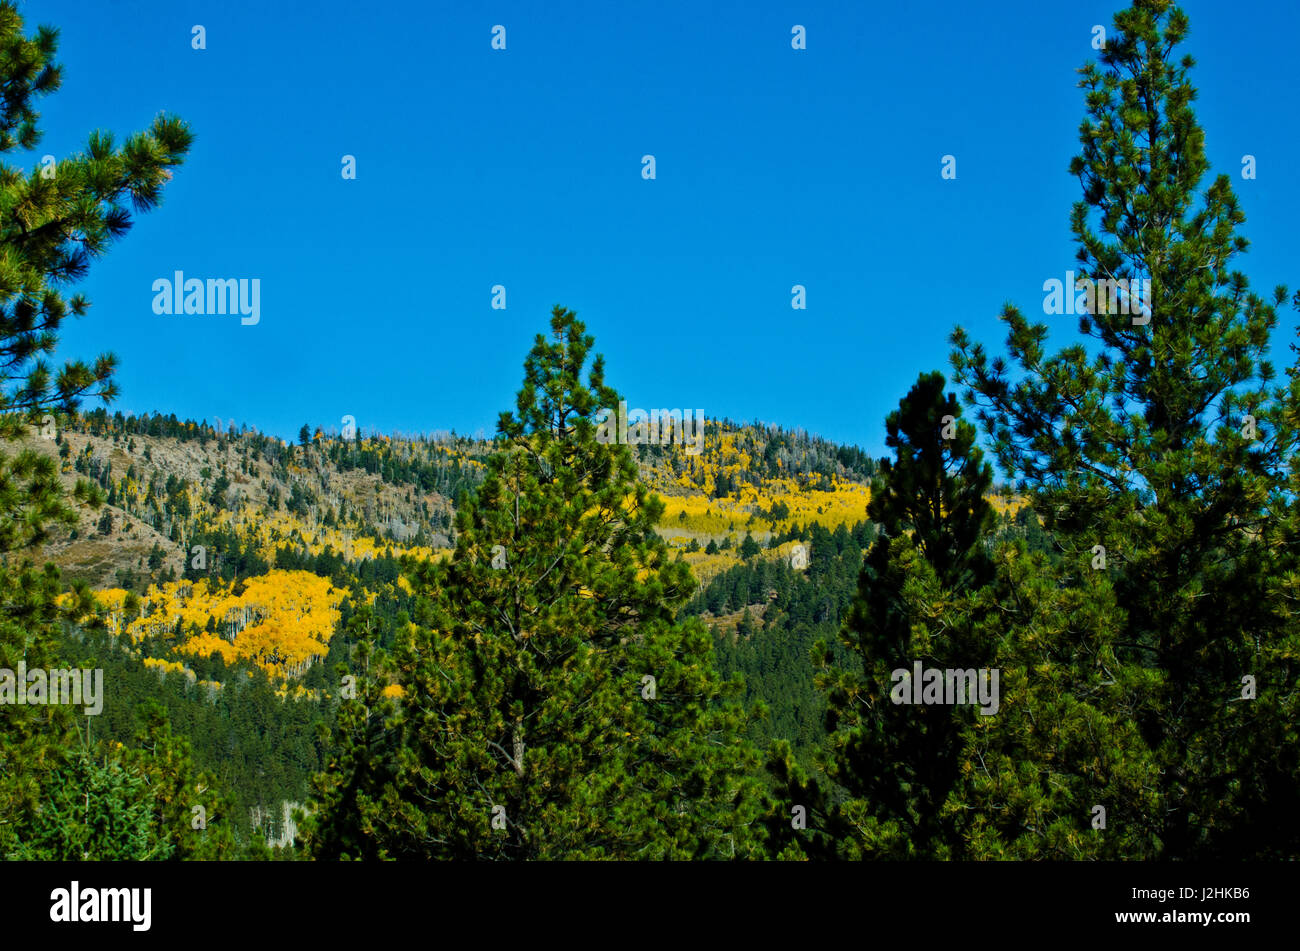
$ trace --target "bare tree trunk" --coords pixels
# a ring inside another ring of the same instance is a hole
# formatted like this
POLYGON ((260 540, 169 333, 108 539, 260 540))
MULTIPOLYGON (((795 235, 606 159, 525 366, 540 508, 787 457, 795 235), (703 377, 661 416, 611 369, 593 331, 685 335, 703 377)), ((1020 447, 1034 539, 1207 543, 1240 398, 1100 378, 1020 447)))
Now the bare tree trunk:
POLYGON ((513 731, 513 752, 514 768, 517 775, 522 778, 524 775, 524 765, 523 760, 525 748, 522 721, 517 719, 513 731))

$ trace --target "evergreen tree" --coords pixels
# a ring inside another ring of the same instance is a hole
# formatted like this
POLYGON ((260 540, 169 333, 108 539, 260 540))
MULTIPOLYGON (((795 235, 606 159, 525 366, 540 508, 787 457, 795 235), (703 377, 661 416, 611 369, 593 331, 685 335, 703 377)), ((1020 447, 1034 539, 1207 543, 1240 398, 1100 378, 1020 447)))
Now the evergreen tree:
POLYGON ((378 676, 369 676, 363 700, 344 703, 339 751, 317 786, 321 805, 310 836, 317 856, 555 858, 689 858, 746 856, 754 847, 749 827, 757 800, 745 770, 754 765, 739 736, 744 720, 725 696, 733 690, 712 671, 712 638, 697 620, 674 618, 695 587, 688 566, 672 559, 655 529, 664 505, 639 482, 629 448, 597 437, 596 413, 619 403, 619 395, 604 383, 604 358, 593 359, 585 387, 580 378, 593 342, 572 312, 556 307, 550 320, 554 343, 539 335, 527 361, 516 414, 502 414, 498 428, 502 443, 478 492, 458 507, 456 550, 451 560, 418 569, 416 621, 381 674, 403 688, 399 710, 380 710, 378 676), (394 738, 392 751, 382 746, 385 729, 394 738))
MULTIPOLYGON (((116 360, 107 353, 90 365, 70 361, 53 374, 44 359, 55 351, 63 318, 87 314, 88 304, 80 294, 66 299, 59 287, 84 277, 91 261, 131 228, 131 210, 146 211, 159 203, 163 186, 188 151, 192 134, 179 119, 159 117, 148 131, 131 136, 118 148, 109 133, 93 132, 85 152, 27 172, 0 165, 0 359, 0 443, 17 441, 31 423, 47 433, 60 415, 69 419, 87 395, 108 401, 117 393, 111 378, 116 360)), ((218 838, 194 837, 160 806, 160 782, 192 784, 184 750, 156 731, 140 750, 87 743, 78 733, 79 712, 62 705, 23 705, 0 703, 0 856, 23 858, 155 858, 195 853, 218 838)), ((52 564, 38 570, 28 559, 56 525, 75 525, 78 516, 70 502, 99 505, 103 496, 81 479, 70 499, 63 491, 52 458, 25 448, 11 457, 0 451, 0 669, 15 670, 21 660, 29 670, 67 666, 60 626, 83 618, 90 600, 88 591, 74 592, 68 616, 59 611, 59 574, 52 564)), ((57 30, 41 26, 30 39, 14 3, 0 0, 0 78, 6 91, 0 109, 0 153, 34 149, 41 139, 35 100, 60 88, 61 70, 55 60, 57 30)))
MULTIPOLYGON (((87 394, 109 401, 117 394, 111 378, 117 360, 110 354, 101 355, 91 367, 80 361, 67 362, 54 375, 43 358, 55 352, 62 322, 69 312, 79 317, 88 313, 88 302, 79 294, 66 299, 59 286, 85 276, 92 260, 128 231, 132 222, 127 203, 142 211, 156 206, 171 168, 182 163, 193 136, 178 119, 160 116, 148 132, 136 134, 116 149, 110 133, 92 133, 86 152, 25 173, 7 165, 0 166, 0 206, 8 211, 0 227, 4 265, 0 270, 0 441, 13 441, 24 433, 26 422, 53 429, 55 412, 73 414, 87 394)), ((23 34, 23 21, 13 2, 0 1, 0 60, 6 92, 0 110, 0 153, 34 149, 41 139, 35 101, 61 87, 61 67, 54 61, 58 31, 43 25, 31 39, 23 34)), ((0 454, 0 554, 42 543, 53 523, 75 524, 76 516, 66 503, 53 461, 39 453, 23 449, 13 458, 0 454)), ((94 503, 98 496, 88 483, 79 480, 73 501, 94 503)))
MULTIPOLYGON (((984 497, 993 476, 976 445, 974 427, 962 420, 958 400, 945 392, 941 373, 923 374, 886 421, 887 443, 896 458, 880 462, 880 480, 868 506, 869 519, 882 525, 882 535, 871 545, 860 575, 857 597, 840 639, 861 667, 836 668, 825 641, 814 646, 814 663, 821 668, 817 683, 827 693, 828 777, 843 790, 844 800, 830 807, 821 791, 788 762, 788 751, 779 749, 771 766, 790 796, 812 801, 822 826, 802 838, 806 852, 852 856, 950 857, 951 832, 944 822, 944 803, 959 778, 965 728, 973 715, 969 706, 895 704, 891 699, 895 669, 908 671, 908 691, 914 661, 928 668, 986 668, 994 650, 988 639, 952 636, 947 622, 965 610, 964 599, 991 577, 991 561, 981 544, 992 525, 992 510, 984 497)), ((836 547, 828 534, 814 541, 814 551, 836 547)))
POLYGON ((886 421, 886 446, 895 451, 896 460, 881 459, 878 479, 868 507, 869 520, 880 525, 882 534, 893 539, 905 534, 934 570, 944 587, 978 587, 989 579, 991 562, 981 541, 992 529, 993 512, 986 498, 992 484, 992 471, 975 445, 976 429, 960 419, 962 411, 955 394, 944 394, 945 379, 940 372, 923 374, 886 421))
MULTIPOLYGON (((1018 478, 1063 554, 1063 567, 1075 587, 1090 585, 1081 576, 1104 573, 1125 613, 1112 656, 1073 649, 1060 629, 1048 651, 1078 684, 1088 683, 1097 664, 1106 662, 1107 684, 1092 700, 1105 715, 1141 739, 1130 759, 1155 758, 1156 797, 1124 803, 1123 823, 1141 829, 1165 857, 1294 855, 1300 848, 1300 798, 1295 750, 1297 631, 1286 602, 1294 568, 1287 537, 1288 469, 1295 457, 1297 390, 1275 386, 1266 348, 1286 289, 1261 299, 1231 262, 1248 244, 1236 231, 1244 219, 1225 174, 1200 191, 1206 170, 1205 137, 1192 112, 1191 57, 1175 53, 1188 32, 1188 17, 1167 0, 1138 0, 1119 14, 1098 63, 1082 68, 1088 113, 1080 128, 1081 153, 1070 166, 1084 188, 1071 216, 1081 282, 1079 333, 1092 342, 1047 352, 1048 328, 1007 305, 1008 347, 1016 373, 955 330, 953 362, 1006 471, 1018 478), (1150 282, 1148 294, 1137 284, 1113 297, 1103 281, 1150 282), (1252 700, 1243 677, 1254 678, 1252 700)), ((1052 705, 1030 685, 1026 705, 1052 705)), ((1073 804, 1078 811, 1099 800, 1095 790, 1073 804)), ((1079 739, 1064 732, 1057 747, 1079 739)))

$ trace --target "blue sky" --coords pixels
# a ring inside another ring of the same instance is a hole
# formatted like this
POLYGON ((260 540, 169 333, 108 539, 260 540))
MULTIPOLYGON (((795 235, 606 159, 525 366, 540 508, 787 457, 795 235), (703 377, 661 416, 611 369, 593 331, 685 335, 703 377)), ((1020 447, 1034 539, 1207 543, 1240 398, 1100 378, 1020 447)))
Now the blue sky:
MULTIPOLYGON (((45 138, 33 154, 8 157, 25 166, 80 150, 94 127, 125 135, 147 127, 161 109, 189 121, 197 140, 163 202, 92 268, 83 288, 94 304, 87 318, 66 324, 60 358, 118 354, 119 410, 234 419, 291 439, 303 422, 337 427, 345 414, 378 431, 493 430, 498 412, 512 407, 526 353, 557 302, 577 311, 607 358, 609 379, 635 407, 688 406, 713 417, 778 422, 883 453, 883 420, 922 370, 948 369, 946 336, 957 322, 1000 352, 1003 301, 1040 314, 1043 280, 1063 276, 1074 260, 1067 215, 1080 190, 1067 171, 1084 109, 1075 70, 1091 57, 1091 26, 1109 23, 1119 1, 900 4, 502 2, 470 4, 143 0, 29 0, 20 6, 28 23, 60 27, 64 87, 40 105, 45 138), (261 322, 243 327, 238 318, 154 314, 152 283, 179 270, 188 277, 261 279, 261 322), (807 287, 807 310, 791 310, 792 285, 807 287), (807 50, 791 50, 792 25, 806 26, 807 50), (957 157, 957 179, 941 179, 943 155, 957 157), (493 25, 506 26, 506 50, 491 50, 493 25), (357 179, 341 178, 343 155, 357 157, 357 179), (642 180, 642 155, 655 155, 656 180, 642 180), (494 284, 506 287, 506 310, 490 308, 494 284), (206 50, 190 48, 195 23, 206 27, 206 50)), ((1296 4, 1188 0, 1197 102, 1213 173, 1231 173, 1253 249, 1237 262, 1259 291, 1300 283, 1294 238, 1300 203, 1294 50, 1300 15, 1296 4), (1256 155, 1258 178, 1241 180, 1241 156, 1256 155)), ((1280 367, 1295 329, 1295 311, 1283 310, 1275 342, 1280 367)), ((1058 317, 1057 343, 1074 337, 1075 317, 1058 317)))

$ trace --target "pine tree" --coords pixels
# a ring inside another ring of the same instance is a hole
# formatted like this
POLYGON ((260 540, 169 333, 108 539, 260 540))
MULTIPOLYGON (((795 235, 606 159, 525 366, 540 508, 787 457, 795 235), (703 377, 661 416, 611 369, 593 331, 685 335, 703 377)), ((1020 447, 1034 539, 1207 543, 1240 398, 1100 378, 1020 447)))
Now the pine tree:
MULTIPOLYGON (((983 545, 992 525, 992 510, 984 496, 993 476, 975 443, 975 428, 961 419, 961 409, 954 395, 945 394, 942 374, 923 374, 886 421, 886 443, 896 456, 881 462, 879 480, 868 507, 869 518, 883 529, 866 554, 851 615, 840 638, 861 667, 836 668, 824 641, 813 648, 819 688, 827 692, 828 753, 825 774, 844 791, 842 800, 831 808, 818 788, 781 759, 771 764, 789 794, 815 801, 820 820, 828 825, 804 837, 805 852, 852 856, 949 857, 952 835, 944 823, 944 805, 959 776, 965 729, 974 715, 967 706, 897 705, 891 701, 894 670, 911 671, 916 660, 928 668, 984 668, 994 652, 989 638, 976 639, 968 625, 963 638, 953 635, 951 620, 966 611, 964 600, 992 577, 992 563, 983 545)), ((829 534, 819 547, 833 547, 829 534)))
MULTIPOLYGON (((58 416, 72 416, 86 396, 109 400, 117 394, 112 380, 115 358, 106 353, 89 366, 76 360, 53 373, 44 359, 55 352, 63 318, 86 315, 89 305, 80 294, 66 299, 59 286, 82 279, 92 261, 131 228, 131 213, 156 207, 172 169, 182 163, 193 136, 180 120, 164 116, 117 148, 110 133, 92 132, 86 151, 27 172, 0 165, 0 406, 0 444, 18 441, 32 426, 53 440, 58 416)), ((182 784, 191 782, 184 752, 164 738, 139 752, 86 744, 77 732, 77 713, 62 705, 37 706, 0 704, 0 857, 117 857, 160 858, 199 849, 201 836, 179 844, 180 827, 159 813, 157 782, 164 774, 182 784), (100 805, 91 818, 75 811, 75 803, 94 790, 100 805)), ((62 641, 59 627, 84 615, 88 592, 74 597, 72 612, 65 616, 57 604, 61 584, 55 566, 34 567, 29 559, 55 526, 76 524, 75 504, 100 505, 103 495, 82 479, 70 497, 63 491, 53 458, 29 448, 10 456, 0 451, 0 669, 64 667, 70 650, 62 641)), ((0 0, 0 78, 6 90, 0 110, 0 153, 33 149, 40 141, 36 100, 60 88, 56 29, 41 26, 30 39, 23 32, 23 21, 12 1, 0 0)))
POLYGON ((992 472, 975 444, 976 428, 961 420, 962 411, 956 395, 944 392, 945 380, 941 372, 924 373, 886 420, 886 446, 895 452, 896 459, 882 459, 867 514, 872 522, 880 525, 882 534, 893 539, 906 534, 917 550, 934 569, 941 584, 950 588, 978 587, 987 581, 992 570, 989 555, 981 542, 993 526, 993 512, 986 497, 992 486, 992 472))
MULTIPOLYGON (((22 413, 35 422, 48 409, 74 410, 87 394, 110 399, 117 393, 111 379, 116 360, 107 353, 90 366, 80 362, 66 363, 54 378, 41 357, 55 352, 60 325, 69 312, 83 317, 89 304, 80 294, 66 299, 57 285, 84 277, 92 260, 128 231, 132 222, 128 202, 138 211, 149 210, 159 203, 163 186, 187 153, 193 135, 180 120, 160 115, 149 131, 131 136, 119 149, 109 133, 92 133, 86 151, 26 174, 7 165, 0 169, 0 206, 8 210, 0 232, 5 264, 0 270, 0 361, 8 387, 0 388, 0 434, 11 438, 19 433, 22 413)), ((0 2, 0 49, 5 67, 6 94, 0 112, 0 153, 34 148, 40 141, 35 100, 60 88, 62 70, 54 61, 58 30, 41 26, 31 40, 22 34, 22 20, 13 2, 0 2)))
POLYGON ((995 580, 941 617, 953 640, 993 645, 992 667, 1000 672, 997 714, 967 720, 956 761, 961 772, 941 810, 948 856, 967 859, 1149 859, 1159 855, 1159 841, 1141 819, 1155 809, 1159 767, 1138 732, 1133 714, 1159 682, 1152 672, 1117 661, 1124 644, 1124 613, 1109 578, 1098 570, 1081 573, 1047 554, 1031 554, 1021 539, 1003 545, 997 553, 995 580))
POLYGON ((636 480, 636 466, 628 447, 597 440, 597 412, 618 405, 619 395, 604 382, 604 358, 594 357, 585 387, 580 378, 593 342, 572 312, 556 307, 551 318, 552 343, 539 335, 529 356, 515 414, 501 414, 498 445, 480 489, 458 507, 456 549, 451 560, 418 569, 416 622, 381 675, 401 686, 400 710, 381 710, 375 675, 363 700, 344 705, 340 749, 317 791, 322 804, 311 834, 317 856, 542 858, 691 858, 744 856, 754 848, 748 826, 757 800, 745 770, 755 764, 740 741, 743 719, 727 697, 737 686, 722 683, 712 669, 712 638, 698 621, 674 618, 695 588, 688 566, 672 559, 655 529, 664 504, 636 480))
POLYGON ((1047 353, 1048 328, 1008 305, 1002 314, 1015 371, 955 330, 953 363, 1005 470, 1019 479, 1075 578, 1089 572, 1105 573, 1125 614, 1112 657, 1062 648, 1050 652, 1083 684, 1104 660, 1111 685, 1093 700, 1115 724, 1131 729, 1158 766, 1156 800, 1127 803, 1124 821, 1158 843, 1163 857, 1294 855, 1300 847, 1300 798, 1295 750, 1297 632, 1286 605, 1290 556, 1284 529, 1288 471, 1297 445, 1295 388, 1275 387, 1267 348, 1286 289, 1260 298, 1231 263, 1248 245, 1236 231, 1244 218, 1225 174, 1200 191, 1207 164, 1204 133, 1191 110, 1193 58, 1175 54, 1188 32, 1188 17, 1167 0, 1138 0, 1118 15, 1101 57, 1081 70, 1088 111, 1079 131, 1083 151, 1070 164, 1084 191, 1071 216, 1081 283, 1079 333, 1090 342, 1047 353), (1106 281, 1128 281, 1129 295, 1112 299, 1106 281), (1243 677, 1253 678, 1255 699, 1247 699, 1243 677))
MULTIPOLYGON (((79 317, 88 313, 88 302, 79 294, 66 299, 58 285, 83 278, 92 260, 128 231, 132 222, 128 202, 141 212, 157 205, 171 168, 181 164, 193 137, 181 120, 160 116, 148 132, 136 134, 116 149, 111 134, 93 132, 86 151, 25 173, 7 165, 0 166, 0 206, 6 210, 0 233, 0 391, 0 441, 15 441, 32 423, 54 438, 55 412, 73 413, 87 394, 111 401, 117 392, 111 378, 116 362, 112 354, 101 355, 91 367, 80 361, 68 362, 54 375, 43 358, 54 353, 62 321, 70 312, 79 317)), ((0 56, 6 93, 0 111, 0 153, 33 149, 41 140, 35 100, 60 88, 62 68, 54 61, 58 30, 40 26, 32 39, 22 34, 23 20, 12 2, 0 1, 0 56)), ((53 523, 73 524, 77 518, 64 500, 52 459, 26 449, 11 458, 0 452, 0 513, 0 554, 42 543, 53 523)), ((74 501, 94 501, 96 495, 87 483, 79 481, 74 501)))

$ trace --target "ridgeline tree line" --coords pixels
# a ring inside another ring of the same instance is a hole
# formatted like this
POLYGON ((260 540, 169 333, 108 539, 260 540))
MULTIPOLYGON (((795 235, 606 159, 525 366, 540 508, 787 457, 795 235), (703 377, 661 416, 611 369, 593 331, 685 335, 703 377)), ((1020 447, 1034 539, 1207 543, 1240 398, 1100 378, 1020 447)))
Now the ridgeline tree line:
MULTIPOLYGON (((641 482, 629 447, 596 442, 594 415, 619 401, 582 322, 559 306, 529 352, 515 409, 502 415, 483 482, 460 496, 451 558, 403 565, 412 592, 381 625, 366 604, 351 605, 331 658, 337 692, 328 737, 299 745, 299 769, 316 771, 296 853, 319 859, 1292 858, 1300 853, 1300 746, 1297 723, 1300 365, 1277 377, 1267 354, 1286 288, 1261 298, 1230 262, 1248 246, 1237 230, 1244 219, 1225 175, 1198 191, 1209 166, 1191 105, 1186 16, 1166 0, 1134 0, 1096 62, 1081 69, 1087 109, 1072 170, 1084 190, 1070 217, 1082 279, 1151 280, 1150 321, 1104 312, 1079 316, 1080 342, 1050 352, 1046 328, 1006 305, 1007 357, 991 357, 959 327, 951 337, 955 396, 940 373, 924 373, 886 421, 887 447, 864 522, 849 532, 810 526, 808 566, 763 561, 756 545, 703 592, 657 532, 664 504, 641 482), (898 704, 891 699, 894 671, 926 668, 999 670, 1001 704, 987 717, 971 704, 898 704), (988 499, 994 474, 978 445, 981 435, 1030 513, 999 531, 988 499), (736 636, 711 634, 702 615, 745 610, 736 636)), ((229 794, 194 765, 191 744, 173 733, 162 705, 141 702, 135 737, 109 739, 61 707, 0 705, 0 854, 10 858, 151 858, 268 855, 233 819, 229 794)), ((111 355, 50 374, 40 356, 52 352, 61 317, 86 305, 55 290, 128 228, 130 211, 150 209, 192 141, 185 124, 165 116, 118 148, 100 134, 51 179, 4 169, 0 301, 3 434, 11 441, 49 410, 72 415, 84 396, 113 397, 111 355)), ((0 669, 72 663, 93 649, 82 609, 58 607, 58 571, 29 557, 74 505, 97 506, 103 493, 86 480, 66 499, 49 458, 25 449, 0 461, 0 669)), ((10 72, 0 123, 0 149, 29 148, 38 138, 32 100, 59 87, 53 30, 26 39, 12 3, 0 2, 0 60, 10 72)), ((269 706, 254 686, 242 703, 269 706)))

